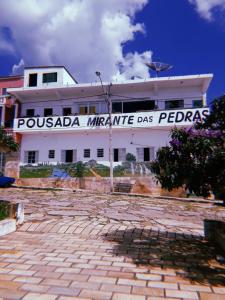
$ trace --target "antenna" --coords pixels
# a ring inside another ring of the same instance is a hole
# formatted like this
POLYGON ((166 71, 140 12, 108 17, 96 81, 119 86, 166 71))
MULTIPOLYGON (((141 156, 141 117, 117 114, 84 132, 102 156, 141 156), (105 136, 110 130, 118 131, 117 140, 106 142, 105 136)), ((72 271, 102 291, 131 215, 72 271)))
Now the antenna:
POLYGON ((147 63, 146 62, 146 66, 150 67, 148 68, 154 71, 156 71, 156 77, 159 77, 157 76, 161 73, 160 72, 169 70, 173 68, 173 66, 169 64, 163 63, 158 60, 158 61, 147 63))

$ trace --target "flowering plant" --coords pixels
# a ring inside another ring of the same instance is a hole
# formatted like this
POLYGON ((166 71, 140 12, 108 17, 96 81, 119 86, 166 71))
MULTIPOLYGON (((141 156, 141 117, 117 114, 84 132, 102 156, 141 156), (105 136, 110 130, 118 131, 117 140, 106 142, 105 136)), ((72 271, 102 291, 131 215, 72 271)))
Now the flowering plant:
POLYGON ((180 129, 176 128, 172 129, 171 134, 171 139, 168 146, 158 150, 157 154, 157 158, 151 165, 151 170, 156 176, 157 180, 161 183, 162 187, 171 190, 182 186, 191 193, 201 196, 208 197, 212 191, 217 196, 225 201, 225 96, 215 100, 212 106, 211 113, 205 120, 204 122, 195 124, 193 127, 180 129))

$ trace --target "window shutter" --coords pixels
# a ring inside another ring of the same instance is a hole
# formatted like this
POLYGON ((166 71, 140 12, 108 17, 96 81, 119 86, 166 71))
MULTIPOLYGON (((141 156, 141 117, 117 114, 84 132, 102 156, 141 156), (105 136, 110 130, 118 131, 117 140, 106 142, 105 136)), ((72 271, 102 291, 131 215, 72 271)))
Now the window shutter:
POLYGON ((61 162, 64 163, 65 163, 66 154, 66 150, 61 150, 61 162))
POLYGON ((141 162, 144 161, 144 148, 136 148, 137 152, 137 161, 141 162))
POLYGON ((77 162, 77 151, 75 148, 73 151, 73 163, 77 162))
POLYGON ((28 151, 24 151, 24 163, 28 164, 28 151))
POLYGON ((150 161, 154 160, 155 158, 155 148, 154 147, 150 147, 150 161))
POLYGON ((126 148, 119 148, 119 161, 126 161, 126 148))
POLYGON ((39 161, 39 151, 35 151, 35 163, 38 163, 39 161))

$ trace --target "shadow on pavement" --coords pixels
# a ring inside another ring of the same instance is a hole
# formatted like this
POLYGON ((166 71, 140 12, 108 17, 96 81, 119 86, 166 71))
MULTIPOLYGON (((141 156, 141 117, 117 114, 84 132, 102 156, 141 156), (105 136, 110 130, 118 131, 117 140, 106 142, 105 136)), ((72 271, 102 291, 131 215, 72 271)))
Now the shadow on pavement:
POLYGON ((134 228, 135 229, 123 230, 118 230, 111 232, 104 236, 105 240, 116 242, 112 252, 117 256, 125 256, 132 259, 133 262, 138 265, 143 265, 174 269, 177 275, 181 277, 186 278, 193 282, 197 282, 203 284, 209 283, 213 285, 225 285, 225 265, 216 261, 216 255, 220 254, 214 247, 214 246, 197 236, 182 234, 171 232, 161 232, 150 230, 134 228))

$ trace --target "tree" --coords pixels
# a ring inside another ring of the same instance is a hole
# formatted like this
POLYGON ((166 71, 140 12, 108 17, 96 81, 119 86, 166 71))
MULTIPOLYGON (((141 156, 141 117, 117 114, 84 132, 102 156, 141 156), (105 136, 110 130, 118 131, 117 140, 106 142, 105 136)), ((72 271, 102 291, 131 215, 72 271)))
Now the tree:
POLYGON ((12 136, 8 135, 4 128, 2 127, 0 127, 0 149, 3 149, 4 152, 12 151, 15 152, 19 149, 19 144, 17 144, 14 140, 12 136))
POLYGON ((151 169, 160 183, 162 187, 171 190, 174 188, 183 187, 191 193, 194 193, 199 196, 208 197, 212 191, 217 198, 223 199, 225 204, 225 117, 225 96, 223 96, 215 100, 212 106, 210 115, 201 123, 197 123, 192 128, 179 129, 175 128, 171 130, 171 139, 168 146, 158 150, 156 160, 151 165, 151 169))

